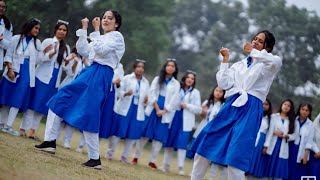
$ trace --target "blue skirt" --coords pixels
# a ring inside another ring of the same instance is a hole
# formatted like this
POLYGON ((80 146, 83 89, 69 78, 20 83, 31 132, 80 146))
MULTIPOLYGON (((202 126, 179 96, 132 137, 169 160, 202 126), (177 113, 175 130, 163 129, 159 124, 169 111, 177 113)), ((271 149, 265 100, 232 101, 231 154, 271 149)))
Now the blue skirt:
POLYGON ((42 83, 37 77, 35 83, 35 87, 31 88, 31 97, 28 109, 34 110, 36 112, 46 115, 48 114, 48 109, 47 102, 56 94, 58 89, 56 87, 55 88, 58 75, 59 69, 54 68, 52 75, 52 77, 49 82, 49 84, 42 83))
MULTIPOLYGON (((299 149, 299 145, 294 144, 294 142, 290 142, 289 145, 289 149, 288 172, 288 179, 301 179, 301 176, 307 176, 307 166, 309 165, 309 161, 306 165, 304 165, 301 163, 297 163, 297 158, 299 149)), ((320 172, 320 169, 319 170, 320 172)))
POLYGON ((261 100, 251 95, 248 95, 248 100, 246 104, 240 107, 235 107, 231 104, 239 97, 239 93, 229 98, 214 119, 206 125, 192 144, 189 150, 193 151, 200 155, 217 164, 227 166, 229 165, 235 167, 244 171, 248 171, 250 166, 250 161, 254 152, 256 136, 260 126, 263 114, 263 105, 261 100))
POLYGON ((320 159, 315 159, 314 155, 316 154, 312 151, 311 150, 310 155, 309 164, 307 170, 308 168, 307 173, 308 175, 312 176, 316 176, 318 180, 319 178, 320 180, 320 159))
MULTIPOLYGON (((187 158, 192 159, 193 159, 195 155, 195 151, 190 150, 190 146, 187 150, 186 155, 187 158)), ((191 143, 190 141, 190 145, 194 143, 195 139, 196 138, 192 138, 191 143)))
POLYGON ((262 152, 264 147, 264 143, 266 138, 266 134, 261 132, 260 135, 260 137, 257 145, 255 148, 253 156, 251 162, 250 168, 248 172, 251 175, 260 178, 266 177, 266 165, 268 161, 268 157, 267 155, 263 155, 262 152))
POLYGON ((273 151, 272 155, 268 155, 269 162, 267 163, 266 172, 266 176, 272 178, 281 178, 283 179, 288 178, 288 159, 284 159, 279 157, 282 138, 280 138, 278 137, 276 144, 273 151))
POLYGON ((105 103, 103 107, 101 118, 99 133, 99 137, 102 138, 108 138, 113 135, 112 134, 113 115, 113 110, 115 99, 115 90, 113 87, 115 86, 112 86, 112 90, 107 94, 108 99, 105 103))
POLYGON ((191 131, 183 131, 183 110, 179 111, 176 111, 175 115, 172 122, 171 127, 169 130, 168 138, 166 143, 162 146, 165 147, 171 147, 175 149, 187 149, 187 145, 190 137, 191 131))
POLYGON ((100 133, 100 127, 103 126, 111 127, 112 119, 104 119, 103 115, 107 115, 105 111, 106 107, 111 107, 114 102, 114 92, 112 92, 112 86, 113 70, 110 66, 101 65, 97 63, 93 63, 92 65, 82 70, 82 71, 76 79, 69 84, 60 89, 50 100, 48 103, 48 107, 56 114, 67 122, 68 124, 81 130, 93 133, 100 133))
MULTIPOLYGON (((142 133, 142 137, 145 137, 154 140, 162 142, 163 144, 166 143, 168 135, 169 129, 168 131, 169 123, 161 123, 162 117, 158 117, 156 113, 156 112, 155 108, 150 115, 151 116, 146 116, 144 129, 142 133)), ((163 96, 159 96, 158 99, 157 103, 158 103, 160 109, 163 109, 164 107, 165 97, 163 96)))
POLYGON ((28 105, 29 103, 31 90, 30 83, 29 63, 29 59, 24 59, 24 63, 20 65, 20 68, 19 77, 15 83, 9 81, 5 78, 2 78, 0 82, 0 95, 1 93, 0 100, 0 104, 3 105, 20 109, 20 111, 25 111, 28 109, 28 105))
POLYGON ((141 121, 137 120, 138 105, 136 105, 133 103, 131 103, 131 105, 127 114, 127 116, 123 116, 116 113, 114 113, 114 117, 113 130, 114 131, 113 134, 114 135, 121 138, 130 139, 136 140, 141 138, 142 130, 144 121, 141 121))

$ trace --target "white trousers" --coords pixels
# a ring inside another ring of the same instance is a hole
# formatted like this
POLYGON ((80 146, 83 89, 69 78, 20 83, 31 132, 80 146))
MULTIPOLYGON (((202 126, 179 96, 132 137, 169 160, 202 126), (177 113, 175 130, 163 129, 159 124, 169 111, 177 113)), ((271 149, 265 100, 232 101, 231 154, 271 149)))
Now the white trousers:
MULTIPOLYGON (((109 138, 109 143, 107 151, 107 156, 108 156, 112 157, 114 152, 115 152, 115 150, 120 140, 120 138, 116 136, 113 136, 109 138)), ((134 143, 135 143, 135 140, 127 139, 126 138, 125 143, 122 155, 124 158, 128 158, 130 152, 134 143)))
POLYGON ((128 157, 134 144, 136 141, 137 140, 127 139, 125 141, 124 149, 122 155, 124 158, 128 159, 128 157))
MULTIPOLYGON (((164 156, 163 165, 168 166, 170 166, 171 162, 173 158, 174 149, 172 148, 165 148, 164 151, 164 156)), ((186 150, 182 149, 178 149, 177 154, 177 164, 179 168, 184 168, 185 159, 186 155, 186 150)))
MULTIPOLYGON (((198 154, 196 154, 194 158, 194 162, 191 176, 191 180, 201 180, 203 179, 210 164, 210 161, 207 159, 198 154)), ((230 166, 227 167, 228 179, 231 180, 245 180, 245 172, 237 168, 230 166)))
POLYGON ((67 124, 65 124, 64 129, 64 142, 68 144, 70 144, 74 130, 74 127, 71 126, 67 124))
POLYGON ((88 155, 89 159, 98 159, 100 158, 99 149, 100 148, 99 143, 99 135, 98 133, 94 133, 83 131, 84 137, 87 145, 88 155))
POLYGON ((141 138, 141 139, 136 141, 136 151, 134 157, 135 158, 140 158, 141 155, 144 147, 145 145, 148 141, 148 139, 146 138, 141 138))
POLYGON ((152 143, 152 147, 150 155, 149 162, 156 163, 157 159, 157 157, 162 147, 162 143, 159 141, 153 140, 152 143))
POLYGON ((30 129, 37 130, 41 121, 41 120, 44 115, 43 115, 32 110, 29 109, 24 113, 20 127, 20 129, 26 129, 24 130, 30 129))
POLYGON ((4 124, 7 123, 8 120, 9 108, 8 106, 2 106, 1 109, 0 120, 0 124, 4 124))

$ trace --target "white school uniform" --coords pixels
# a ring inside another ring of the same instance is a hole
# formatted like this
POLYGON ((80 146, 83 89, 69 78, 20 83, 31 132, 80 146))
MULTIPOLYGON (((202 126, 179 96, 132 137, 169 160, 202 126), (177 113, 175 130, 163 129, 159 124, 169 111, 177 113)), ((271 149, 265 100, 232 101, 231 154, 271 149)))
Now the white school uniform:
MULTIPOLYGON (((39 55, 40 53, 41 43, 39 39, 36 40, 36 44, 38 49, 34 46, 34 39, 33 37, 30 41, 28 46, 25 37, 21 40, 20 45, 16 48, 19 42, 21 35, 16 35, 12 37, 12 39, 11 44, 7 51, 6 55, 4 58, 4 62, 8 62, 12 64, 12 70, 15 72, 19 73, 20 71, 20 65, 24 63, 24 58, 29 58, 29 65, 30 83, 30 87, 34 87, 35 85, 35 72, 36 64, 39 64, 41 60, 40 61, 39 55)), ((8 70, 8 67, 6 67, 3 76, 9 81, 15 83, 19 77, 19 75, 13 80, 10 79, 7 74, 8 70)))
POLYGON ((164 107, 168 112, 163 115, 162 118, 162 123, 171 123, 172 120, 174 116, 176 108, 179 104, 179 95, 180 83, 173 77, 165 87, 160 88, 160 86, 158 82, 159 80, 159 76, 156 76, 152 82, 148 98, 148 104, 145 110, 146 115, 149 117, 154 108, 153 103, 157 102, 159 95, 164 96, 165 100, 164 107))
MULTIPOLYGON (((58 57, 58 53, 56 53, 53 57, 49 58, 49 55, 55 50, 53 49, 44 54, 43 51, 41 51, 40 56, 42 63, 39 64, 36 69, 36 77, 42 82, 48 85, 52 77, 52 75, 54 68, 59 68, 58 76, 57 79, 55 87, 58 88, 61 82, 62 66, 59 67, 59 65, 56 61, 57 57, 58 57)), ((53 46, 53 48, 57 42, 58 44, 56 51, 58 52, 59 48, 59 42, 57 38, 55 37, 51 38, 49 38, 45 39, 42 43, 42 48, 40 49, 45 49, 48 45, 52 44, 53 46)), ((63 55, 63 59, 64 59, 70 54, 70 48, 67 44, 66 47, 67 48, 63 55)), ((62 63, 66 62, 63 60, 62 63)))
MULTIPOLYGON (((311 149, 313 145, 314 131, 314 127, 312 122, 308 117, 305 123, 303 124, 301 128, 300 129, 298 116, 296 119, 296 124, 298 124, 299 125, 295 127, 299 133, 296 137, 295 141, 294 142, 295 145, 299 145, 299 148, 296 163, 301 163, 302 158, 303 160, 304 154, 306 149, 311 149), (299 144, 300 142, 300 146, 299 144)), ((309 161, 309 154, 307 158, 309 161)))
MULTIPOLYGON (((128 112, 134 97, 133 95, 129 96, 128 96, 123 95, 130 90, 134 92, 137 88, 138 84, 138 82, 134 73, 131 73, 131 74, 124 76, 120 84, 119 91, 118 90, 119 98, 114 107, 114 112, 120 115, 125 116, 126 116, 128 112)), ((138 104, 137 120, 141 121, 145 121, 144 106, 144 98, 148 96, 149 88, 149 84, 148 80, 144 77, 143 76, 140 82, 139 98, 138 99, 134 99, 134 103, 138 104)))
MULTIPOLYGON (((184 95, 183 96, 180 104, 185 104, 188 106, 184 109, 183 110, 183 131, 186 132, 191 132, 195 125, 195 116, 196 114, 200 114, 202 110, 201 105, 201 101, 200 92, 196 89, 194 89, 190 92, 186 92, 186 95, 183 89, 180 89, 180 93, 184 95)), ((181 110, 180 106, 179 105, 177 110, 181 110)))
MULTIPOLYGON (((266 136, 266 140, 264 144, 265 147, 269 147, 267 149, 267 154, 272 155, 276 142, 278 138, 274 133, 275 130, 279 130, 283 132, 284 134, 288 134, 289 128, 289 120, 285 119, 284 123, 282 123, 282 121, 281 117, 279 113, 275 114, 272 114, 270 123, 270 127, 268 132, 266 136)), ((288 159, 289 155, 289 145, 284 138, 283 140, 282 138, 281 146, 280 150, 279 157, 283 159, 288 159)), ((298 133, 297 128, 295 128, 295 130, 293 134, 289 134, 289 138, 288 141, 293 141, 295 140, 298 133)), ((299 125, 300 124, 296 121, 295 123, 295 127, 298 127, 299 125)))
MULTIPOLYGON (((200 124, 198 125, 196 130, 193 135, 193 139, 194 137, 195 139, 202 130, 208 123, 209 122, 212 120, 219 111, 221 108, 223 104, 224 103, 220 103, 222 102, 220 101, 214 103, 209 106, 207 114, 205 118, 201 120, 200 124)), ((208 102, 208 100, 205 100, 202 104, 202 106, 207 106, 208 102)))
POLYGON ((13 34, 12 33, 12 25, 10 25, 10 29, 9 30, 5 28, 4 20, 1 17, 0 24, 0 34, 3 34, 3 38, 0 42, 0 71, 3 70, 4 55, 4 51, 8 49, 12 43, 11 44, 11 39, 13 34))
POLYGON ((314 153, 319 153, 320 151, 320 112, 313 122, 314 128, 314 137, 311 149, 314 153))

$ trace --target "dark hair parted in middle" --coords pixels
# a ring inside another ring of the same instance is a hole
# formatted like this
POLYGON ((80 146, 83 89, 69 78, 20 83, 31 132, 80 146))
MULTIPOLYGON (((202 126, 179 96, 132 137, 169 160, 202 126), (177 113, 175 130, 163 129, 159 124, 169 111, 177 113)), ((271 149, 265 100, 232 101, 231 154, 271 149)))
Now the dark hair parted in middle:
POLYGON ((266 30, 263 30, 259 32, 253 37, 252 42, 253 40, 258 34, 263 33, 265 36, 264 49, 266 49, 266 51, 270 53, 271 52, 272 52, 274 46, 276 41, 274 36, 270 31, 266 30))

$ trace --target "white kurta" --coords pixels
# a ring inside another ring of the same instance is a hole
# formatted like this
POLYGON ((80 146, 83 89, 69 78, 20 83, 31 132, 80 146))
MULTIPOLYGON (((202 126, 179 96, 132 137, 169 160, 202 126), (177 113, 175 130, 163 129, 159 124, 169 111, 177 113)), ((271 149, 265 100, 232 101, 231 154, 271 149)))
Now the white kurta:
POLYGON ((314 137, 312 146, 311 150, 315 153, 316 153, 320 152, 320 112, 313 122, 314 128, 314 137))
POLYGON ((4 50, 7 50, 10 46, 12 43, 11 44, 11 39, 13 34, 12 33, 12 25, 11 25, 9 30, 5 28, 4 20, 2 18, 0 21, 1 22, 0 25, 0 34, 3 34, 3 38, 0 42, 0 70, 3 70, 4 54, 4 50))
POLYGON ((268 129, 269 125, 269 121, 267 116, 264 116, 261 123, 260 128, 258 132, 255 144, 256 147, 258 143, 260 138, 260 133, 264 133, 267 134, 268 129))

